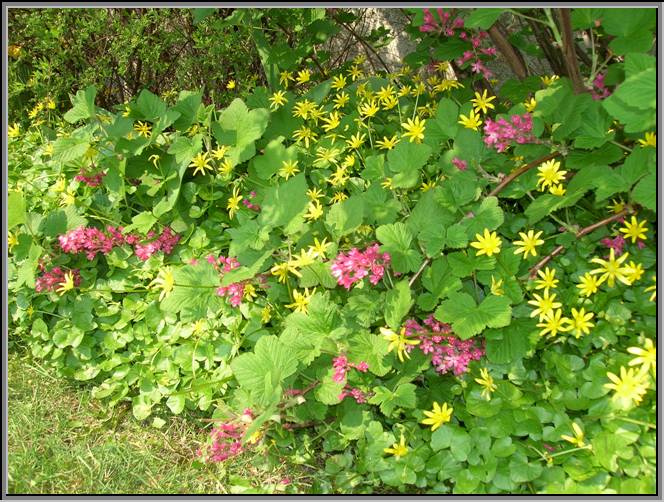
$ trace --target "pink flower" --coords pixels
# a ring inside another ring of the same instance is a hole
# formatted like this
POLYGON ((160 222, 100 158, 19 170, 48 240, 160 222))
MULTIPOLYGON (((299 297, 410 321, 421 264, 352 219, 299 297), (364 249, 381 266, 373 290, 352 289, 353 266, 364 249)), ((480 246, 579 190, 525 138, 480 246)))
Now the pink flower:
POLYGON ((459 170, 464 171, 467 169, 467 161, 460 159, 456 157, 452 159, 452 164, 456 166, 459 170))
POLYGON ((532 135, 532 115, 525 113, 522 115, 512 115, 509 123, 505 118, 500 118, 495 121, 489 118, 486 119, 484 130, 484 141, 487 146, 494 147, 498 152, 502 152, 508 148, 513 143, 521 144, 533 142, 535 139, 532 135))
POLYGON ((368 275, 371 284, 376 285, 382 278, 384 274, 385 266, 389 265, 391 258, 388 253, 379 253, 379 245, 375 244, 368 247, 365 251, 361 252, 356 248, 351 249, 347 254, 341 253, 335 259, 331 267, 332 274, 337 280, 338 284, 343 286, 349 290, 355 283, 359 282, 368 275))
POLYGON ((101 185, 102 178, 107 174, 103 172, 99 172, 94 174, 89 174, 83 167, 75 177, 76 181, 82 182, 91 187, 96 187, 101 185))
MULTIPOLYGON (((79 269, 74 269, 66 271, 57 265, 50 270, 44 272, 41 276, 37 278, 35 289, 37 292, 48 291, 56 291, 65 281, 65 277, 66 273, 71 272, 74 279, 74 284, 76 287, 80 286, 81 280, 79 269)), ((44 267, 40 265, 40 270, 43 271, 44 267)))

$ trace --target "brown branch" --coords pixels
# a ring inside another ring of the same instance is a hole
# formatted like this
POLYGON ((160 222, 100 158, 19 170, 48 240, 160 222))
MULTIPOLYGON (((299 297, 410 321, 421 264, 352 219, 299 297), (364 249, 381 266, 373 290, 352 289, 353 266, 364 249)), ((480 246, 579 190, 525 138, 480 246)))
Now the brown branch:
POLYGON ((563 59, 568 76, 571 80, 576 94, 582 93, 587 91, 582 81, 575 50, 576 45, 571 25, 571 18, 570 9, 566 8, 559 8, 558 11, 561 23, 562 41, 562 49, 563 59))
POLYGON ((558 52, 554 50, 551 42, 552 38, 548 30, 537 22, 527 19, 526 22, 530 26, 531 30, 551 67, 553 73, 559 75, 563 73, 563 67, 558 52))
POLYGON ((423 263, 419 269, 415 274, 409 281, 408 286, 411 287, 417 279, 424 269, 429 264, 431 260, 430 258, 426 258, 423 263))
POLYGON ((561 152, 554 152, 522 166, 511 173, 502 180, 487 196, 495 196, 501 191, 512 181, 519 176, 523 174, 532 168, 537 166, 546 161, 550 160, 559 156, 561 152))
POLYGON ((390 69, 378 52, 368 43, 350 26, 343 22, 338 19, 336 15, 332 14, 333 19, 350 33, 361 43, 368 55, 369 50, 376 57, 387 73, 390 73, 390 69))
POLYGON ((525 79, 528 75, 528 71, 523 58, 519 51, 509 42, 505 34, 505 30, 501 23, 497 21, 487 30, 493 42, 503 55, 508 64, 519 80, 525 79))
MULTIPOLYGON (((575 235, 577 240, 599 228, 620 219, 633 212, 632 206, 628 206, 618 213, 586 227, 578 231, 575 235)), ((546 256, 531 268, 529 275, 531 278, 535 277, 538 271, 539 270, 553 259, 564 251, 565 247, 564 245, 559 245, 548 255, 546 256)))

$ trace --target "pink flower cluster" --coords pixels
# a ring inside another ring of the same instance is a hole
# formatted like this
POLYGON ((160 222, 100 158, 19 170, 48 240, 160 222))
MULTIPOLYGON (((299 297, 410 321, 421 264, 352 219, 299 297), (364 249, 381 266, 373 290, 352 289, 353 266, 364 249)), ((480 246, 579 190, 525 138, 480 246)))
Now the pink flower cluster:
POLYGON ((81 282, 81 277, 78 269, 74 269, 67 271, 58 266, 55 267, 48 271, 45 271, 45 267, 41 264, 39 264, 39 270, 44 273, 38 278, 37 277, 35 289, 37 292, 46 291, 55 291, 65 280, 65 274, 71 272, 74 279, 74 284, 77 288, 81 282))
POLYGON ((104 172, 99 172, 95 174, 88 174, 85 169, 81 169, 77 175, 75 176, 75 180, 81 182, 85 183, 88 187, 96 187, 101 185, 102 179, 107 174, 104 172))
POLYGON ((460 170, 464 172, 467 168, 467 161, 454 157, 451 162, 455 166, 460 170))
POLYGON ((363 392, 360 388, 353 388, 347 385, 346 385, 338 397, 341 401, 342 400, 349 396, 355 399, 356 403, 362 404, 367 402, 367 398, 371 396, 369 395, 371 394, 363 392))
POLYGON ((594 100, 598 100, 603 99, 611 95, 611 91, 608 90, 604 82, 605 77, 606 73, 599 73, 593 81, 593 86, 591 90, 591 95, 594 100))
POLYGON ((247 428, 247 424, 253 420, 253 414, 250 409, 244 411, 243 417, 244 421, 240 423, 229 421, 221 424, 212 429, 210 433, 210 437, 212 441, 205 451, 199 449, 198 455, 204 457, 206 461, 222 462, 231 457, 237 456, 245 451, 246 445, 242 445, 242 438, 247 428))
MULTIPOLYGON (((229 298, 229 302, 233 307, 237 307, 241 304, 244 294, 246 285, 250 281, 246 280, 230 284, 227 286, 220 286, 216 291, 216 295, 229 298)), ((222 276, 226 273, 231 271, 237 268, 241 265, 237 259, 233 257, 227 257, 221 256, 217 258, 210 254, 207 258, 208 263, 211 263, 222 276)), ((257 275, 260 287, 266 287, 265 275, 257 275)), ((197 260, 192 260, 192 264, 196 264, 197 260)))
POLYGON ((244 206, 251 210, 258 212, 259 212, 261 208, 258 204, 254 204, 250 201, 256 196, 256 191, 252 191, 249 198, 244 198, 242 202, 244 206))
POLYGON ((370 275, 369 280, 375 286, 382 278, 384 274, 385 268, 390 263, 391 259, 389 253, 379 253, 379 244, 373 244, 364 251, 360 251, 356 248, 351 249, 347 254, 341 253, 336 257, 331 267, 332 274, 337 280, 338 284, 343 286, 349 290, 355 283, 359 282, 368 275, 370 275))
POLYGON ((431 362, 437 372, 443 374, 451 371, 457 376, 466 372, 469 363, 473 360, 479 360, 484 354, 484 349, 472 339, 462 340, 453 335, 449 324, 438 322, 433 316, 429 316, 424 322, 424 326, 420 325, 415 319, 408 319, 404 324, 406 337, 416 335, 421 342, 416 346, 408 345, 407 350, 411 352, 415 346, 425 354, 431 354, 431 362))
POLYGON ((623 252, 623 247, 625 246, 626 242, 622 235, 618 235, 612 239, 607 237, 601 240, 601 244, 605 245, 606 247, 614 249, 615 256, 620 256, 623 252))
POLYGON ((166 254, 170 253, 180 239, 179 235, 174 233, 169 227, 165 227, 159 236, 154 232, 148 232, 147 239, 155 239, 149 242, 141 242, 141 238, 138 234, 132 233, 126 235, 122 234, 123 227, 106 226, 106 233, 94 227, 82 226, 58 237, 59 245, 64 252, 73 254, 84 253, 89 260, 93 260, 98 253, 109 254, 114 247, 126 244, 134 247, 134 252, 139 259, 146 260, 155 253, 161 250, 166 254))
POLYGON ((490 147, 494 147, 499 152, 503 152, 514 143, 521 144, 533 142, 535 139, 532 134, 532 117, 528 112, 521 115, 512 115, 509 122, 502 117, 495 121, 487 117, 484 128, 485 135, 484 140, 485 144, 490 147))
POLYGON ((486 80, 490 78, 494 75, 484 64, 480 58, 480 55, 495 57, 497 53, 496 47, 481 47, 482 41, 488 38, 488 32, 480 30, 476 35, 472 35, 471 31, 464 28, 464 20, 459 17, 452 18, 452 14, 441 8, 436 9, 438 21, 432 12, 428 9, 424 9, 424 24, 418 29, 422 32, 434 32, 447 37, 453 37, 458 33, 455 31, 459 29, 458 38, 462 40, 470 40, 473 49, 465 51, 461 57, 456 60, 457 65, 461 66, 472 60, 470 67, 472 72, 477 74, 481 73, 486 80))
POLYGON ((349 368, 354 368, 359 371, 363 373, 368 372, 368 365, 365 361, 361 361, 358 364, 350 363, 345 355, 341 355, 333 360, 333 366, 334 370, 333 381, 340 383, 346 380, 346 374, 349 368))

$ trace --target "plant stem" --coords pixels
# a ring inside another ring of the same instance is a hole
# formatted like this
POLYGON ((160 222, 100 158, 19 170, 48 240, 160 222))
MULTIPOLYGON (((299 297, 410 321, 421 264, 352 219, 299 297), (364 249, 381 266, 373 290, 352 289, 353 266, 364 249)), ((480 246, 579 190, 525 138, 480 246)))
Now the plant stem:
POLYGON ((501 191, 511 182, 516 178, 526 172, 532 168, 537 166, 544 162, 560 156, 562 154, 559 152, 554 152, 522 166, 511 173, 504 178, 487 196, 495 196, 501 191))
POLYGON ((652 429, 656 429, 656 425, 638 420, 625 417, 615 417, 616 419, 631 423, 632 423, 646 427, 652 429))
POLYGON ((419 269, 415 274, 409 281, 408 285, 409 285, 410 288, 426 267, 429 264, 431 260, 430 258, 426 258, 422 264, 419 269))

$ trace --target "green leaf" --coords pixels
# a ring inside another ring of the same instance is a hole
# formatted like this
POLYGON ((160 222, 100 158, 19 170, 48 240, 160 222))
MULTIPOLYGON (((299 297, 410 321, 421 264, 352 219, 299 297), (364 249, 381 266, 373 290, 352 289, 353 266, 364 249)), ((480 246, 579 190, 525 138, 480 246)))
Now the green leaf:
POLYGON ((438 104, 435 117, 426 122, 425 142, 430 145, 436 150, 444 140, 451 139, 456 136, 459 126, 457 122, 457 118, 459 113, 459 107, 454 101, 448 98, 442 98, 438 104))
POLYGON ((496 257, 489 257, 485 255, 478 256, 474 253, 468 254, 464 251, 458 251, 447 255, 448 262, 453 274, 460 278, 469 276, 475 270, 490 270, 494 269, 496 261, 496 257))
POLYGON ((170 411, 176 415, 178 415, 184 410, 185 402, 186 401, 185 396, 181 395, 172 395, 167 399, 166 404, 170 411))
POLYGON ((180 115, 173 124, 174 128, 180 131, 186 131, 197 119, 202 102, 202 94, 199 92, 185 91, 180 92, 177 103, 172 108, 173 111, 177 111, 180 115))
POLYGON ((389 341, 382 336, 363 331, 352 336, 349 344, 348 357, 350 361, 356 364, 362 361, 367 362, 370 372, 378 376, 384 376, 392 367, 388 364, 384 363, 384 359, 388 352, 389 341))
POLYGON ((135 110, 141 115, 143 119, 152 122, 156 122, 166 113, 167 105, 156 95, 146 89, 143 89, 137 98, 135 110))
POLYGON ((509 325, 511 320, 511 309, 508 298, 493 295, 486 297, 478 306, 469 294, 453 292, 448 297, 435 312, 435 318, 442 322, 450 323, 455 333, 462 339, 468 339, 483 331, 487 327, 497 328, 509 325))
POLYGON ((80 120, 93 118, 96 116, 95 97, 97 92, 95 86, 90 85, 84 90, 79 90, 76 95, 71 97, 73 108, 66 112, 63 117, 68 123, 74 123, 80 120))
POLYGON ((381 248, 383 252, 387 252, 391 254, 392 264, 395 270, 402 273, 413 272, 417 270, 422 260, 421 254, 417 251, 410 248, 413 237, 407 226, 402 223, 397 223, 379 226, 376 230, 376 236, 383 246, 381 248))
POLYGON ((411 409, 416 406, 415 385, 410 383, 405 383, 400 385, 393 391, 383 386, 373 387, 374 395, 367 401, 371 404, 378 404, 382 413, 388 416, 392 415, 393 410, 398 407, 411 409))
POLYGON ((425 293, 418 296, 417 302, 419 307, 426 311, 431 311, 440 300, 447 297, 449 293, 460 290, 462 285, 458 277, 455 276, 450 266, 446 257, 442 257, 433 261, 430 266, 426 268, 422 275, 422 284, 429 293, 425 293))
POLYGON ((326 227, 335 240, 339 240, 343 236, 353 232, 362 224, 364 215, 364 202, 362 197, 358 196, 352 196, 346 200, 332 205, 327 214, 325 222, 326 227))
POLYGON ((282 144, 284 137, 280 136, 269 142, 265 148, 264 153, 252 159, 252 164, 259 178, 267 180, 278 172, 282 165, 286 161, 297 161, 297 151, 294 145, 287 148, 282 144))
POLYGON ((472 28, 477 28, 485 30, 491 27, 498 19, 505 10, 501 8, 475 8, 465 21, 465 27, 472 28))
POLYGON ((272 390, 280 387, 283 382, 296 371, 298 363, 291 351, 274 336, 263 336, 258 340, 253 353, 246 353, 239 356, 231 362, 231 368, 241 387, 250 392, 259 404, 267 404, 272 397, 272 390), (269 386, 265 385, 269 380, 269 386))
POLYGON ((469 454, 472 448, 472 442, 467 432, 457 425, 450 423, 445 423, 431 434, 431 447, 434 452, 449 448, 454 458, 460 461, 466 461, 469 454))
POLYGON ((132 398, 132 412, 134 417, 138 420, 143 420, 147 418, 151 415, 153 403, 149 399, 146 395, 141 394, 132 398))
POLYGON ((336 279, 331 272, 331 266, 329 262, 316 262, 299 270, 302 276, 299 280, 299 286, 302 288, 314 287, 320 285, 328 289, 334 289, 338 285, 336 279))
POLYGON ((222 286, 227 286, 234 283, 250 279, 267 267, 265 263, 273 253, 275 249, 271 248, 262 252, 258 251, 247 251, 237 257, 242 266, 224 274, 220 284, 222 286))
POLYGON ((87 151, 90 146, 88 139, 84 137, 71 136, 58 138, 53 145, 53 159, 65 163, 81 158, 87 151))
POLYGON ((217 140, 224 144, 234 144, 228 154, 229 158, 236 164, 246 161, 255 155, 255 149, 254 142, 262 136, 267 127, 270 114, 268 110, 261 108, 249 111, 245 104, 240 98, 236 98, 231 103, 220 115, 219 122, 212 125, 213 132, 217 140), (232 143, 227 142, 230 138, 232 143))
POLYGON ((611 472, 615 472, 619 470, 618 457, 624 457, 628 455, 627 451, 631 452, 631 448, 627 448, 629 440, 622 435, 607 431, 601 431, 591 441, 593 447, 592 451, 595 457, 603 467, 611 472))
POLYGON ((413 304, 413 300, 411 295, 411 291, 407 280, 402 280, 396 284, 393 289, 388 290, 386 297, 384 315, 387 325, 394 330, 398 330, 401 324, 402 319, 406 316, 413 304))
POLYGON ((657 210, 656 190, 657 182, 656 174, 650 174, 643 178, 634 188, 632 192, 632 197, 634 201, 653 211, 657 210))
POLYGON ((512 364, 517 362, 522 359, 530 348, 529 336, 533 328, 533 321, 526 319, 517 319, 511 323, 508 329, 494 330, 487 330, 483 333, 486 340, 486 355, 490 362, 497 364, 512 364))
POLYGON ((173 271, 175 285, 172 291, 161 302, 160 307, 163 312, 177 313, 187 309, 200 312, 206 316, 208 308, 215 310, 221 306, 223 300, 216 294, 216 289, 220 284, 220 278, 218 273, 210 263, 200 262, 196 265, 186 265, 173 271))
POLYGON ((455 171, 443 185, 440 190, 435 192, 436 199, 442 206, 451 210, 455 210, 474 200, 480 195, 481 191, 477 179, 477 175, 471 171, 455 171))
POLYGON ((455 59, 462 55, 467 50, 471 50, 471 44, 465 41, 455 38, 450 37, 445 39, 441 42, 437 43, 434 53, 434 57, 438 60, 450 60, 455 59))
POLYGON ((482 234, 486 228, 491 231, 496 229, 503 224, 504 218, 504 214, 498 203, 498 199, 493 196, 484 198, 479 207, 471 217, 465 218, 459 224, 465 228, 466 234, 469 240, 474 240, 477 234, 482 234))
POLYGON ((8 194, 7 203, 7 229, 9 230, 18 225, 25 223, 26 219, 25 201, 22 192, 13 191, 8 194))
POLYGON ((132 218, 132 224, 125 227, 123 231, 125 234, 131 231, 136 230, 142 234, 147 234, 149 231, 157 221, 157 218, 151 213, 147 211, 143 211, 132 218))
POLYGON ((406 141, 401 141, 391 150, 387 153, 388 168, 393 177, 392 184, 395 188, 412 188, 418 184, 420 170, 427 162, 432 153, 432 149, 428 145, 413 143, 406 141))
POLYGON ((656 106, 656 72, 655 68, 649 68, 627 78, 616 90, 612 96, 618 98, 627 103, 631 106, 643 110, 654 110, 656 106))
POLYGON ((308 203, 308 199, 306 195, 307 187, 304 173, 301 173, 282 184, 271 187, 266 191, 263 204, 259 218, 259 225, 264 226, 278 227, 283 226, 288 227, 297 220, 300 220, 306 209, 308 203))

